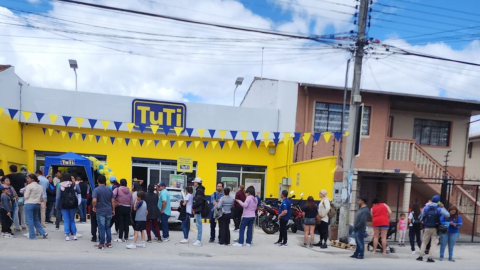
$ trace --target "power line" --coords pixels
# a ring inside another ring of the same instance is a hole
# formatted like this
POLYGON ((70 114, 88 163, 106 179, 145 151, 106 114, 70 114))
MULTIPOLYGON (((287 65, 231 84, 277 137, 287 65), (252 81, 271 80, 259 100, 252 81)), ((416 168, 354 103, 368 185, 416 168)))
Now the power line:
POLYGON ((458 13, 471 15, 480 17, 480 14, 473 13, 459 10, 454 9, 446 8, 441 7, 432 5, 424 4, 418 2, 402 0, 392 0, 395 1, 402 2, 414 5, 422 6, 445 11, 454 12, 458 13))

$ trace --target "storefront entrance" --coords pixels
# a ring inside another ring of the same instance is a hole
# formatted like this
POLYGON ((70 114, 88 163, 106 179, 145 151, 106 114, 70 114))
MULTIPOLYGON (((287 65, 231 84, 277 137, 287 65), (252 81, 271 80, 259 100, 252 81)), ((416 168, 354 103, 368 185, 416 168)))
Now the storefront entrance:
POLYGON ((235 165, 231 164, 217 164, 217 183, 223 182, 225 186, 231 188, 235 192, 237 191, 239 186, 244 185, 246 189, 249 186, 254 186, 257 194, 263 199, 265 196, 264 191, 265 193, 266 166, 235 165))

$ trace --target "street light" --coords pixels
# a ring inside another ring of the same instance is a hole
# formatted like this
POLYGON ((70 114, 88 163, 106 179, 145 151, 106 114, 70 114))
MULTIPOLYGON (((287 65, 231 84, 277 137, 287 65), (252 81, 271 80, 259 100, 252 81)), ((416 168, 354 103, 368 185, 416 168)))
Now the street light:
POLYGON ((235 84, 236 86, 234 91, 233 106, 235 106, 235 101, 236 91, 238 87, 238 86, 242 85, 244 78, 242 77, 238 77, 236 80, 235 84))
POLYGON ((72 59, 67 60, 69 61, 70 67, 71 68, 74 70, 75 76, 75 88, 77 92, 77 76, 76 69, 78 68, 77 61, 72 59))

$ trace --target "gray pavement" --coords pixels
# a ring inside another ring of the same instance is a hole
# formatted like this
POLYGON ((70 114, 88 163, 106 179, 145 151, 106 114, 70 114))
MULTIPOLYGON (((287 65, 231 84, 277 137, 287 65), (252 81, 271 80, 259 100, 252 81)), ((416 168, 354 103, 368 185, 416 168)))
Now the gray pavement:
MULTIPOLYGON (((303 235, 301 231, 296 234, 289 232, 289 248, 280 248, 272 244, 278 239, 278 234, 272 235, 267 235, 257 228, 254 235, 254 244, 250 247, 221 247, 208 243, 210 224, 204 224, 203 233, 203 247, 195 247, 190 244, 181 244, 177 243, 182 239, 182 233, 178 227, 171 228, 171 242, 147 244, 147 249, 127 250, 125 243, 114 243, 113 249, 97 250, 90 241, 90 229, 89 224, 78 224, 79 232, 84 236, 77 241, 65 242, 62 230, 58 231, 51 225, 46 226, 50 239, 29 240, 17 233, 16 237, 12 239, 0 238, 0 270, 8 269, 63 270, 91 269, 101 267, 124 269, 158 269, 162 267, 169 269, 223 269, 227 267, 232 270, 243 269, 300 269, 304 270, 325 268, 340 269, 427 269, 480 269, 480 245, 457 245, 456 250, 456 263, 446 261, 430 264, 415 261, 416 255, 412 255, 408 247, 396 248, 397 252, 386 256, 368 253, 365 260, 357 260, 349 258, 351 251, 330 247, 326 250, 302 248, 303 235)), ((190 236, 191 241, 196 238, 196 231, 193 227, 190 236)), ((232 239, 238 238, 238 234, 232 233, 232 239)))

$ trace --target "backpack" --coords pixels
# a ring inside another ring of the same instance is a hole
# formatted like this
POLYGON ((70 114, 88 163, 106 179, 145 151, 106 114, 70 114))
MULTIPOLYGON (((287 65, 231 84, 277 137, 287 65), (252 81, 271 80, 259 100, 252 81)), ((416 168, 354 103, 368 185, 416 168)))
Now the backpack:
POLYGON ((78 198, 75 192, 75 190, 74 186, 70 186, 70 187, 65 188, 62 193, 61 199, 61 203, 62 209, 76 209, 78 206, 78 198))
POLYGON ((441 215, 440 210, 438 206, 428 206, 428 207, 425 212, 424 210, 424 215, 423 220, 424 218, 424 224, 426 228, 436 228, 440 223, 440 217, 441 215))
POLYGON ((204 218, 208 218, 210 214, 211 211, 210 206, 208 201, 204 199, 204 204, 201 215, 203 219, 204 218))
POLYGON ((338 210, 336 206, 335 205, 331 203, 330 205, 330 209, 327 215, 329 219, 333 219, 336 215, 338 210))

